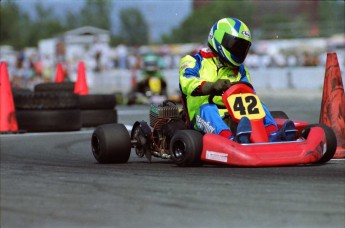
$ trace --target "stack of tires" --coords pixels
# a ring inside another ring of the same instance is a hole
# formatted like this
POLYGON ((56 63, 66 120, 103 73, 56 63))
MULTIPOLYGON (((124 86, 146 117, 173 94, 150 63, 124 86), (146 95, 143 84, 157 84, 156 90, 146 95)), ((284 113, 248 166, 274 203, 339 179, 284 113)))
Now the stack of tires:
POLYGON ((64 82, 62 83, 42 83, 35 86, 34 91, 24 90, 13 90, 13 96, 16 109, 16 115, 19 129, 28 132, 41 132, 64 131, 77 131, 84 127, 94 127, 102 124, 111 123, 116 123, 117 119, 116 100, 114 95, 88 95, 82 96, 74 93, 74 87, 75 83, 71 82, 64 82))
POLYGON ((117 110, 115 109, 116 105, 116 99, 115 95, 93 94, 95 95, 79 95, 79 102, 81 113, 82 127, 95 127, 102 124, 117 123, 117 110))
POLYGON ((40 132, 63 131, 75 131, 80 130, 82 126, 78 95, 77 95, 72 92, 67 92, 65 88, 70 88, 72 83, 64 83, 58 86, 51 83, 46 85, 40 84, 35 87, 34 92, 22 90, 12 92, 16 109, 16 115, 19 129, 30 132, 40 132))

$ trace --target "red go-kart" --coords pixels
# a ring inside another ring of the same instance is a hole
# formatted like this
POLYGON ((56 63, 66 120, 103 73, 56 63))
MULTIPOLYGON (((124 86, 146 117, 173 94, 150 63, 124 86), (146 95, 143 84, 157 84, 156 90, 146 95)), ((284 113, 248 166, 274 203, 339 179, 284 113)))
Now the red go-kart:
MULTIPOLYGON (((206 163, 225 164, 235 166, 259 167, 264 166, 280 166, 319 163, 325 163, 332 158, 336 150, 336 137, 332 129, 322 124, 310 124, 303 121, 293 120, 297 130, 297 135, 295 141, 269 142, 263 121, 265 114, 259 98, 255 93, 251 85, 247 83, 235 83, 221 95, 224 106, 219 108, 227 108, 228 112, 223 119, 235 134, 236 127, 240 119, 245 116, 250 120, 252 128, 250 143, 242 144, 211 133, 203 134, 187 127, 185 110, 180 110, 173 102, 167 101, 160 105, 150 105, 150 125, 144 121, 138 121, 134 123, 130 135, 124 124, 108 124, 98 126, 93 133, 91 141, 93 154, 98 163, 124 163, 128 161, 132 147, 140 158, 146 156, 150 162, 152 157, 171 159, 179 166, 194 166, 206 163)), ((288 117, 284 112, 280 111, 271 112, 280 129, 288 117)), ((214 96, 210 96, 209 102, 213 103, 214 96)))

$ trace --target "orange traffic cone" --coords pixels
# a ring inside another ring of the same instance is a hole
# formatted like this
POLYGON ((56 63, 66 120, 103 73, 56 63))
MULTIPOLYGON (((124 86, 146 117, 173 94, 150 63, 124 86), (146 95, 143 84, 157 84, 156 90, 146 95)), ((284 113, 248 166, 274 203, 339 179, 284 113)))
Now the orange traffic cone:
POLYGON ((18 126, 15 112, 15 108, 13 98, 12 91, 9 79, 8 71, 6 62, 1 62, 0 65, 0 132, 14 132, 18 131, 18 126))
POLYGON ((55 82, 58 83, 64 82, 65 78, 63 67, 61 63, 60 63, 58 64, 57 65, 55 78, 55 82))
POLYGON ((85 67, 84 62, 80 61, 82 62, 79 62, 78 67, 77 81, 76 81, 74 89, 74 93, 81 95, 87 95, 89 94, 88 89, 86 78, 85 67))
POLYGON ((328 53, 327 56, 324 84, 319 122, 328 126, 332 128, 336 136, 337 140, 337 149, 334 158, 345 158, 345 97, 343 84, 341 74, 337 57, 336 53, 328 53))

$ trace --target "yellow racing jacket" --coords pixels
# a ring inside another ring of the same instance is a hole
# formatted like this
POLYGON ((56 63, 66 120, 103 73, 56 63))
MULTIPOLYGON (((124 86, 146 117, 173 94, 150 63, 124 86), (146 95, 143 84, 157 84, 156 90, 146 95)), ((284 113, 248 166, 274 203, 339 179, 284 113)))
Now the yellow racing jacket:
MULTIPOLYGON (((204 81, 214 82, 218 79, 228 79, 232 82, 237 82, 242 81, 251 83, 251 79, 247 68, 243 65, 234 68, 228 67, 223 66, 211 51, 209 48, 200 50, 196 55, 190 56, 192 55, 187 55, 181 59, 180 63, 179 72, 179 84, 182 95, 187 107, 190 121, 193 119, 195 114, 199 109, 201 105, 208 103, 208 96, 201 95, 201 86, 204 81)), ((223 104, 219 95, 214 98, 214 102, 218 104, 223 104)), ((226 111, 225 109, 221 109, 218 113, 222 116, 226 111)))

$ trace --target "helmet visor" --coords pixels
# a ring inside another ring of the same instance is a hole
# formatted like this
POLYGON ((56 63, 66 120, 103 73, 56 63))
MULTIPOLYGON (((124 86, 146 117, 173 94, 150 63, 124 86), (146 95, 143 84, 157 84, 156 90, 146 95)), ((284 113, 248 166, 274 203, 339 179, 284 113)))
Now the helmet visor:
POLYGON ((236 37, 225 33, 221 43, 222 46, 228 51, 236 58, 235 61, 241 63, 243 63, 246 57, 248 52, 251 45, 251 42, 247 41, 247 40, 236 37))
POLYGON ((151 61, 149 62, 145 62, 144 66, 146 71, 156 71, 158 68, 158 66, 156 62, 151 61))

